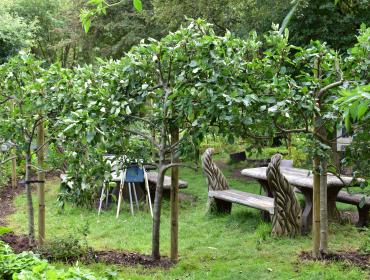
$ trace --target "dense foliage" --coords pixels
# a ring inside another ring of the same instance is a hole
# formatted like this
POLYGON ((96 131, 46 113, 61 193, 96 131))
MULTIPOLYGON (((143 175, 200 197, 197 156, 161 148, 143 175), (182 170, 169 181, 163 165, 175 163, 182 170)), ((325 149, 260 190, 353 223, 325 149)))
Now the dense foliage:
MULTIPOLYGON (((2 45, 2 53, 14 54, 16 50, 30 43, 32 38, 32 50, 36 55, 49 63, 60 61, 64 67, 70 67, 80 62, 95 63, 94 57, 112 57, 117 59, 123 56, 125 52, 145 38, 151 37, 158 39, 186 24, 186 18, 203 18, 214 25, 215 33, 223 36, 228 30, 242 38, 247 38, 249 33, 254 30, 261 34, 270 30, 272 24, 281 23, 292 6, 291 0, 277 1, 268 0, 262 1, 232 1, 228 0, 216 1, 188 1, 146 0, 141 1, 140 12, 134 7, 133 1, 69 0, 5 0, 5 5, 1 9, 0 40, 3 36, 7 42, 2 45), (89 33, 85 33, 80 22, 80 10, 82 20, 90 17, 89 33), (91 15, 92 11, 97 11, 99 16, 91 15), (101 9, 106 5, 113 7, 106 9, 101 9)), ((355 34, 361 23, 370 24, 368 8, 369 0, 343 1, 326 0, 322 1, 313 1, 301 0, 297 10, 289 24, 294 44, 302 45, 309 44, 311 39, 315 39, 328 42, 330 47, 344 51, 355 43, 355 34)))

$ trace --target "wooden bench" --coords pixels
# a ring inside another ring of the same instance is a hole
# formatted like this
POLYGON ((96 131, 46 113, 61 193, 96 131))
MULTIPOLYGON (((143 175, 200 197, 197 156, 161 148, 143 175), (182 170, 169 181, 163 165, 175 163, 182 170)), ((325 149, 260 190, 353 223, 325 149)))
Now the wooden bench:
POLYGON ((228 213, 231 209, 231 204, 235 203, 268 212, 270 216, 274 214, 274 199, 268 197, 246 192, 239 191, 234 189, 230 189, 226 190, 221 190, 217 191, 209 190, 208 193, 208 197, 216 199, 216 204, 221 209, 218 209, 219 213, 221 211, 223 212, 227 211, 228 213))
POLYGON ((270 220, 270 216, 274 214, 274 199, 267 197, 251 193, 241 191, 230 188, 228 183, 225 177, 221 171, 213 161, 212 159, 213 149, 206 149, 202 158, 202 169, 207 179, 208 191, 208 211, 222 213, 231 213, 232 204, 235 203, 246 206, 261 210, 263 219, 270 220))
MULTIPOLYGON (((368 226, 369 224, 370 201, 370 197, 366 196, 365 197, 365 201, 364 205, 360 209, 360 203, 364 196, 363 194, 351 194, 345 191, 340 191, 337 196, 336 201, 339 202, 347 204, 354 205, 357 207, 359 218, 358 222, 356 224, 357 227, 361 227, 368 226)), ((302 193, 297 187, 293 190, 297 193, 302 193)))
POLYGON ((370 198, 370 197, 365 196, 365 201, 364 205, 360 209, 360 203, 364 196, 365 195, 359 194, 348 194, 350 193, 344 191, 340 191, 338 194, 336 201, 348 204, 357 206, 358 213, 359 215, 359 219, 356 225, 356 226, 361 227, 368 226, 369 222, 370 198))

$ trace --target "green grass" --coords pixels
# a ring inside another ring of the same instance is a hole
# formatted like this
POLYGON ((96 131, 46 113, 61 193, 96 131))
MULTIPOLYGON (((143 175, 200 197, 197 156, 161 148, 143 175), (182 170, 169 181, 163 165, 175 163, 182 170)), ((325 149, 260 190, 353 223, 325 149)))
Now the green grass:
MULTIPOLYGON (((291 239, 269 237, 271 226, 262 222, 258 211, 250 208, 234 205, 231 215, 211 216, 205 213, 207 190, 205 180, 200 171, 196 172, 182 169, 180 173, 182 179, 189 182, 189 188, 183 192, 191 194, 198 199, 195 203, 181 202, 180 217, 179 244, 180 262, 169 270, 157 269, 146 269, 139 267, 106 266, 101 264, 87 266, 98 274, 108 270, 116 270, 120 279, 337 279, 369 279, 369 273, 350 265, 339 262, 333 263, 325 263, 299 260, 298 255, 302 250, 311 250, 311 237, 307 236, 291 239)), ((58 190, 58 180, 47 183, 46 200, 47 238, 51 239, 55 236, 64 236, 71 233, 77 234, 85 223, 89 223, 90 231, 88 238, 89 245, 97 249, 118 249, 150 254, 151 246, 151 219, 149 214, 144 211, 131 216, 126 205, 118 220, 115 219, 115 208, 98 217, 96 210, 67 207, 61 214, 56 204, 56 197, 58 190)), ((352 226, 335 224, 330 226, 330 249, 335 250, 353 250, 359 247, 365 235, 352 226)), ((11 227, 18 233, 25 233, 27 226, 25 199, 24 195, 19 195, 15 201, 17 211, 8 219, 11 227)), ((170 228, 169 201, 164 200, 161 229, 161 253, 168 256, 170 240, 169 232, 170 228)), ((225 173, 232 187, 250 192, 259 193, 259 184, 229 178, 232 166, 226 168, 225 173)))

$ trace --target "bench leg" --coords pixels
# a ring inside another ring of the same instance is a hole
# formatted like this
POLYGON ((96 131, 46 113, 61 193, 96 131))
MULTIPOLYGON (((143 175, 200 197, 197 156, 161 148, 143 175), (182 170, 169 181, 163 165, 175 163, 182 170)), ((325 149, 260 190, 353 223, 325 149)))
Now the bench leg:
POLYGON ((227 201, 217 199, 213 198, 209 198, 208 203, 208 212, 213 213, 225 213, 230 214, 231 212, 232 207, 232 203, 227 201))
POLYGON ((261 217, 264 222, 271 222, 272 220, 272 215, 267 211, 261 211, 260 214, 261 212, 261 217))
POLYGON ((304 235, 309 233, 311 229, 312 221, 312 210, 313 206, 312 201, 312 192, 305 190, 301 190, 302 194, 304 195, 305 201, 305 206, 303 210, 302 209, 301 222, 301 234, 304 235))
POLYGON ((369 225, 369 212, 370 208, 369 206, 365 206, 362 208, 361 209, 358 205, 357 207, 359 215, 359 219, 356 225, 358 227, 364 227, 369 225))

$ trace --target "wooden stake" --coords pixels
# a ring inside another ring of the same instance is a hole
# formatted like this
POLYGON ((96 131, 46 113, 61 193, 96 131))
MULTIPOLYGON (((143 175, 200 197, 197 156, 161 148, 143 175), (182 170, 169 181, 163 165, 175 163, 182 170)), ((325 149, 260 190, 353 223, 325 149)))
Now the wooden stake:
POLYGON ((327 198, 327 162, 326 160, 322 160, 321 165, 321 170, 322 174, 320 176, 320 254, 327 254, 328 252, 328 219, 327 198))
POLYGON ((39 150, 37 155, 38 159, 38 166, 40 169, 38 172, 38 179, 41 183, 38 183, 38 198, 39 202, 38 215, 38 242, 39 246, 42 246, 45 240, 45 182, 45 171, 43 171, 44 166, 45 136, 43 121, 38 125, 37 144, 39 150))
POLYGON ((313 258, 320 258, 320 249, 319 251, 320 245, 320 174, 318 173, 318 169, 320 164, 320 160, 317 156, 314 158, 313 165, 313 224, 312 228, 313 242, 313 250, 312 252, 313 258))
MULTIPOLYGON (((171 170, 171 195, 170 199, 171 209, 171 250, 170 255, 171 261, 176 262, 178 261, 178 225, 179 203, 179 196, 178 198, 179 190, 179 172, 178 167, 173 167, 171 170)), ((178 128, 173 128, 171 131, 171 144, 173 145, 179 141, 179 132, 178 128)), ((172 153, 172 162, 178 162, 178 157, 174 150, 172 153)))

